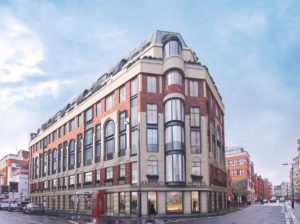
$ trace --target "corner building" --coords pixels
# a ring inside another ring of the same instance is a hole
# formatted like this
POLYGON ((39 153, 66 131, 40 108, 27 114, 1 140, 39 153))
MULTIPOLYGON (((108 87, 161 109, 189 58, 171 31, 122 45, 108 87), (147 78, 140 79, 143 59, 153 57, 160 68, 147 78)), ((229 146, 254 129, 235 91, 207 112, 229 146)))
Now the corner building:
POLYGON ((222 210, 226 205, 226 181, 224 143, 224 106, 220 95, 206 67, 202 66, 194 52, 187 46, 179 33, 156 31, 125 58, 79 95, 77 99, 67 105, 45 123, 36 132, 31 134, 30 149, 30 197, 33 202, 44 203, 48 211, 118 216, 129 215, 146 216, 152 205, 155 209, 158 215, 175 214, 207 213, 222 210))

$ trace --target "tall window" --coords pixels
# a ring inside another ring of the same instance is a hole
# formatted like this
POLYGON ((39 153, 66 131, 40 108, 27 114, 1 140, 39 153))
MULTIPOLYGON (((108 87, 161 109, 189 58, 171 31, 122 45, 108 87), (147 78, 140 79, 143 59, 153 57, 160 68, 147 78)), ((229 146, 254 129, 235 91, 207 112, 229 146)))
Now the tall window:
POLYGON ((74 169, 75 165, 75 141, 73 138, 69 143, 69 164, 68 162, 69 166, 69 170, 74 169))
POLYGON ((138 182, 138 164, 137 162, 133 162, 132 164, 131 162, 131 183, 133 184, 137 184, 138 182))
POLYGON ((199 161, 192 161, 192 175, 196 176, 200 176, 201 174, 201 162, 199 161))
POLYGON ((147 92, 157 93, 156 92, 156 77, 154 76, 147 76, 147 92))
POLYGON ((151 157, 148 161, 147 174, 150 175, 155 176, 153 175, 158 175, 158 161, 156 159, 152 158, 151 157))
POLYGON ((200 137, 200 131, 192 131, 190 132, 191 144, 191 152, 194 153, 201 153, 200 137))
POLYGON ((184 130, 182 126, 176 125, 172 125, 174 126, 168 126, 165 130, 165 148, 167 151, 172 150, 183 150, 184 148, 184 130))
POLYGON ((93 140, 93 128, 91 128, 85 131, 84 142, 84 166, 91 165, 92 163, 93 151, 92 153, 93 148, 92 146, 93 140))
POLYGON ((189 83, 190 96, 197 97, 199 96, 198 91, 199 93, 198 89, 199 91, 198 81, 196 80, 190 80, 189 83))
POLYGON ((125 164, 121 164, 120 167, 120 177, 125 177, 125 164))
POLYGON ((184 156, 180 154, 172 154, 166 156, 166 182, 181 182, 185 181, 185 173, 184 156))
POLYGON ((138 90, 137 89, 137 78, 133 79, 132 78, 130 85, 131 83, 130 89, 131 97, 137 94, 138 90))
POLYGON ((124 111, 119 114, 119 156, 125 156, 126 152, 126 121, 126 115, 125 111, 124 111))
POLYGON ((100 101, 96 103, 96 116, 100 116, 101 114, 101 102, 100 101))
POLYGON ((147 151, 150 152, 157 152, 158 150, 158 129, 156 128, 147 128, 147 151))
POLYGON ((73 119, 69 121, 69 132, 72 132, 75 128, 75 119, 73 119))
POLYGON ((71 176, 69 176, 69 186, 71 187, 75 185, 75 176, 73 175, 71 176))
POLYGON ((191 193, 192 205, 191 203, 192 208, 192 212, 198 212, 200 211, 199 206, 200 208, 199 192, 197 191, 192 191, 191 193))
POLYGON ((184 121, 184 108, 182 100, 178 99, 170 99, 172 100, 168 100, 165 104, 165 122, 174 121, 184 121))
POLYGON ((111 94, 107 96, 106 95, 105 102, 105 110, 107 111, 113 107, 114 105, 114 97, 113 93, 111 94))
POLYGON ((131 126, 136 126, 138 123, 138 118, 137 103, 137 97, 136 97, 132 99, 131 102, 131 126))
POLYGON ((125 206, 126 208, 125 199, 125 192, 120 192, 119 195, 119 212, 121 213, 125 213, 125 206))
POLYGON ((44 151, 43 156, 43 176, 46 176, 47 172, 47 151, 44 151))
POLYGON ((84 174, 84 183, 87 184, 91 184, 92 182, 92 172, 87 172, 85 173, 84 174))
POLYGON ((56 173, 57 163, 57 149, 53 149, 52 154, 52 174, 55 174, 56 173))
POLYGON ((159 123, 157 121, 157 105, 155 104, 147 104, 147 124, 155 124, 159 123))
POLYGON ((113 171, 112 167, 108 167, 107 169, 106 167, 106 180, 112 180, 113 176, 113 171))
POLYGON ((77 127, 80 127, 82 124, 82 115, 80 114, 78 114, 77 119, 77 127))
POLYGON ((114 148, 115 146, 114 140, 115 128, 114 121, 112 120, 110 120, 106 123, 105 128, 105 160, 108 160, 113 159, 114 148))
POLYGON ((166 75, 166 83, 168 86, 171 85, 182 85, 182 76, 180 72, 176 70, 173 70, 169 71, 166 75))
POLYGON ((58 173, 62 172, 61 171, 61 164, 62 150, 62 146, 63 145, 59 144, 58 149, 58 173))
POLYGON ((166 43, 165 44, 163 47, 163 52, 164 58, 166 58, 173 55, 181 55, 181 42, 180 44, 179 40, 171 40, 166 43))
POLYGON ((52 137, 52 141, 54 142, 57 138, 57 130, 55 130, 54 132, 53 130, 52 137))
POLYGON ((78 134, 77 137, 77 162, 76 160, 77 164, 77 168, 81 166, 82 156, 81 157, 82 145, 82 134, 78 134))
POLYGON ((120 87, 119 94, 119 99, 120 103, 124 101, 126 99, 125 86, 121 86, 123 87, 120 87))
POLYGON ((86 123, 92 121, 93 117, 93 108, 91 107, 85 111, 84 116, 84 122, 86 123))
POLYGON ((174 213, 183 212, 183 196, 182 192, 166 192, 166 201, 167 213, 174 213))
POLYGON ((139 133, 138 129, 135 129, 131 131, 131 155, 136 155, 139 150, 139 133))
POLYGON ((191 127, 200 127, 200 110, 199 108, 191 107, 190 110, 190 123, 191 127))
POLYGON ((99 124, 97 125, 96 126, 95 142, 95 161, 96 163, 100 162, 101 150, 101 125, 99 124))
POLYGON ((65 141, 63 144, 63 171, 66 171, 67 167, 67 147, 68 143, 65 141))

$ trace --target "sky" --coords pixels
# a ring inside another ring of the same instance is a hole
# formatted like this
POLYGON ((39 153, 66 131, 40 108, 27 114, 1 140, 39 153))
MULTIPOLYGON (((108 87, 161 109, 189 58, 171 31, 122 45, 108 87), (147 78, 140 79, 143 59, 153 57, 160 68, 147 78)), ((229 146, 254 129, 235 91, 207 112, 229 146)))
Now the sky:
POLYGON ((282 163, 290 162, 297 154, 297 140, 300 136, 300 14, 300 0, 242 1, 188 0, 184 1, 168 0, 121 1, 63 0, 52 1, 38 0, 0 0, 0 157, 21 149, 28 149, 30 132, 35 132, 40 126, 88 87, 116 63, 156 30, 163 30, 179 32, 187 44, 197 55, 201 63, 207 66, 217 85, 225 105, 225 138, 226 146, 243 146, 249 153, 255 165, 256 172, 276 184, 289 180, 289 167, 282 167, 282 163))

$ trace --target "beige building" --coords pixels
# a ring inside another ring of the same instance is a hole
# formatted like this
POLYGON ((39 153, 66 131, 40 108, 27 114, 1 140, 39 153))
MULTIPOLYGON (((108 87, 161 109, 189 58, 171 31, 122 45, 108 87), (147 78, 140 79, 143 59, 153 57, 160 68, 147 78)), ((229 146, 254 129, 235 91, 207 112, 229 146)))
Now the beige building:
POLYGON ((100 215, 129 215, 146 216, 152 206, 158 215, 173 214, 209 213, 221 210, 226 207, 226 181, 224 143, 224 106, 221 97, 207 68, 201 64, 192 49, 188 47, 179 33, 156 31, 109 71, 102 76, 89 88, 81 93, 75 101, 69 103, 31 135, 30 147, 30 197, 32 201, 44 203, 48 211, 54 211, 100 215))

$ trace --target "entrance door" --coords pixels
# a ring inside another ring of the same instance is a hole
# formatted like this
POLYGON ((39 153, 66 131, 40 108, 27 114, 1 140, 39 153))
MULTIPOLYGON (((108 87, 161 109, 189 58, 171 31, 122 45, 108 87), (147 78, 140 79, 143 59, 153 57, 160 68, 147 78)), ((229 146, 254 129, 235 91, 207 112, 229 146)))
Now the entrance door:
POLYGON ((104 214, 104 193, 102 192, 97 192, 93 193, 93 207, 92 212, 93 210, 93 215, 100 215, 104 214))

